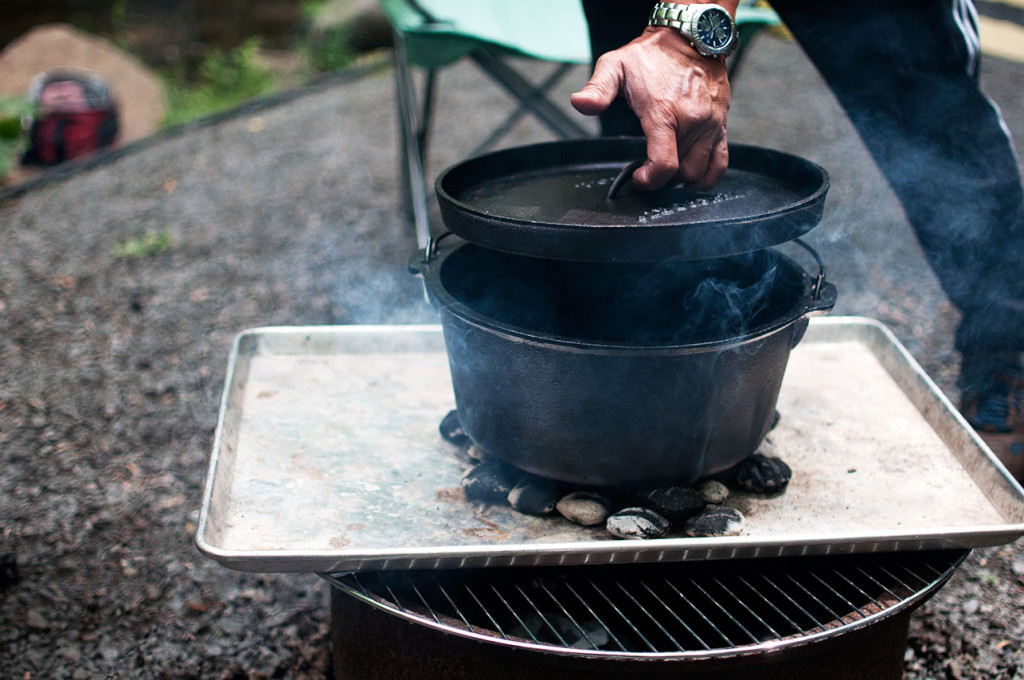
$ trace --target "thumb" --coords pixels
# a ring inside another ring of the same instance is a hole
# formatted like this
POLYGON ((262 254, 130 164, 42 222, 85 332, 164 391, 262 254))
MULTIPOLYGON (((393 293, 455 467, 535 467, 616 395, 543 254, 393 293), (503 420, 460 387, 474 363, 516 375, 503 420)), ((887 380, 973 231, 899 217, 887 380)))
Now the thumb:
POLYGON ((618 94, 620 87, 620 79, 615 70, 609 69, 602 69, 600 62, 589 82, 579 91, 571 95, 570 100, 571 105, 580 113, 586 115, 597 115, 604 111, 612 102, 618 94))

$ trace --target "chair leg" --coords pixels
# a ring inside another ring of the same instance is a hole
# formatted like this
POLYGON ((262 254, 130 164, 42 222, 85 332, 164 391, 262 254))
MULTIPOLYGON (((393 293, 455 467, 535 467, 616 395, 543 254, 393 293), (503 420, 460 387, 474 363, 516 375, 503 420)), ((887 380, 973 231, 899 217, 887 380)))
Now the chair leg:
MULTIPOLYGON (((489 136, 474 149, 470 156, 475 156, 489 149, 500 141, 512 128, 517 123, 531 111, 525 104, 520 104, 505 120, 502 124, 496 127, 489 136)), ((550 73, 548 77, 537 86, 536 91, 546 97, 549 91, 573 69, 573 64, 561 64, 550 73)))
POLYGON ((560 109, 549 102, 539 90, 501 60, 484 51, 478 50, 469 56, 498 83, 508 91, 555 134, 564 139, 580 138, 588 136, 587 132, 560 109))
POLYGON ((427 71, 423 91, 423 99, 419 121, 419 128, 417 138, 419 145, 422 161, 425 167, 425 160, 427 156, 434 105, 435 97, 435 85, 437 77, 437 69, 430 67, 427 71))
POLYGON ((420 248, 426 248, 430 239, 430 228, 428 215, 424 158, 421 141, 426 141, 425 132, 421 132, 422 121, 417 121, 416 108, 416 95, 411 73, 406 58, 404 39, 396 32, 395 36, 396 100, 398 104, 402 142, 402 164, 403 192, 406 203, 411 208, 417 243, 420 248))

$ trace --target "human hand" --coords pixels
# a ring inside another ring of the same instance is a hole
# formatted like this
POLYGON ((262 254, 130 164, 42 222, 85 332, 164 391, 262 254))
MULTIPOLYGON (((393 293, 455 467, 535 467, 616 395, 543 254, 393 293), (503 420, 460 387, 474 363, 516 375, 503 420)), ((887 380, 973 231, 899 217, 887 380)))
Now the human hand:
POLYGON ((620 49, 601 55, 589 82, 571 97, 572 107, 586 115, 597 115, 606 109, 617 96, 623 96, 639 119, 647 141, 647 161, 633 173, 633 185, 641 191, 655 191, 675 179, 698 189, 712 188, 723 175, 728 165, 726 122, 730 99, 730 89, 727 70, 722 59, 701 56, 675 29, 649 26, 639 37, 620 49))

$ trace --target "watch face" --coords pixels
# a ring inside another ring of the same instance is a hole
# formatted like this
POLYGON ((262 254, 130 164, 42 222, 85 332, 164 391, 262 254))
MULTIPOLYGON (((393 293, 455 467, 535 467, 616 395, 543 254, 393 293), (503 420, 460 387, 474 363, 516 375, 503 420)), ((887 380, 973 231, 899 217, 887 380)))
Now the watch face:
POLYGON ((709 9, 701 14, 697 21, 697 38, 709 47, 715 49, 720 49, 726 46, 732 37, 733 26, 728 14, 720 9, 709 9))

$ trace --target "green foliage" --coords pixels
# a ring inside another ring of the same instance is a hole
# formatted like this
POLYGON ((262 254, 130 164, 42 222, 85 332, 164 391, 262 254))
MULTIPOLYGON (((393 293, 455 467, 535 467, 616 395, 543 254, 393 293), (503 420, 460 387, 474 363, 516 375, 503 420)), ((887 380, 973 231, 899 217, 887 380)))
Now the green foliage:
POLYGON ((112 31, 115 35, 119 35, 125 30, 127 17, 127 0, 114 0, 111 6, 110 13, 110 22, 112 31))
POLYGON ((172 246, 170 232, 165 229, 159 232, 149 231, 141 235, 129 238, 116 244, 114 248, 114 255, 120 258, 139 258, 153 256, 169 250, 172 246))
POLYGON ((312 20, 321 12, 324 6, 328 4, 328 0, 301 0, 300 5, 300 10, 302 15, 307 21, 312 20))
POLYGON ((979 580, 984 582, 989 585, 996 585, 999 583, 1000 579, 998 575, 992 571, 987 569, 978 569, 975 577, 979 580))
POLYGON ((164 125, 174 125, 233 108, 248 100, 271 92, 275 87, 275 78, 267 68, 259 64, 257 57, 260 44, 259 38, 252 38, 236 49, 226 53, 213 49, 199 66, 197 81, 189 83, 181 69, 165 77, 168 103, 168 111, 164 119, 164 125))
POLYGON ((4 179, 10 171, 16 156, 24 151, 28 144, 27 132, 22 128, 22 119, 33 114, 33 107, 26 99, 14 97, 0 97, 0 184, 4 184, 4 179))
POLYGON ((345 26, 339 26, 326 29, 321 33, 307 37, 302 43, 301 48, 310 64, 319 72, 327 73, 343 69, 352 64, 358 55, 357 51, 353 46, 351 27, 345 26))

